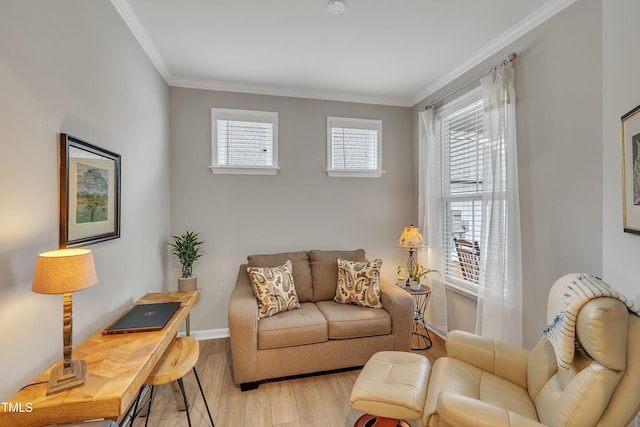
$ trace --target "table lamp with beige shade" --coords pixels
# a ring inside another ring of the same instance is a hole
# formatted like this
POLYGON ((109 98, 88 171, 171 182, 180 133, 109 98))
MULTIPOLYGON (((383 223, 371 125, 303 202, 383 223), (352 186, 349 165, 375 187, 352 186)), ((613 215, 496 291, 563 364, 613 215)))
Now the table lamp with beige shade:
POLYGON ((419 229, 411 224, 409 227, 405 227, 397 243, 397 247, 404 248, 409 251, 409 257, 407 261, 407 272, 414 272, 416 268, 416 250, 426 246, 424 239, 419 229))
POLYGON ((72 360, 72 292, 79 291, 90 287, 97 283, 97 277, 91 249, 75 248, 73 249, 60 249, 39 254, 37 258, 32 286, 32 292, 47 294, 63 294, 63 363, 55 366, 51 369, 47 395, 82 385, 85 381, 85 360, 72 360))

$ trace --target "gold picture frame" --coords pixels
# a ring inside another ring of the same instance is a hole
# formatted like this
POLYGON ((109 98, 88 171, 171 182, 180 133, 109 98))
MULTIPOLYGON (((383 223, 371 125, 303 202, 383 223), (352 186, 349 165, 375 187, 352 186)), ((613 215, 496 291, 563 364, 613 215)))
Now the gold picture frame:
POLYGON ((623 222, 623 226, 624 232, 640 234, 640 105, 621 117, 622 162, 623 222))
POLYGON ((60 248, 84 246, 120 237, 120 155, 100 148, 67 134, 60 134, 60 248))

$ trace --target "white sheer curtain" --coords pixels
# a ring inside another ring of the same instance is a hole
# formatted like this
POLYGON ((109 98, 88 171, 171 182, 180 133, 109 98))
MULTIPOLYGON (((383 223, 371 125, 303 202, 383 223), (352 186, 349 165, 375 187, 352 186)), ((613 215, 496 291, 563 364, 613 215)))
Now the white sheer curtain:
POLYGON ((442 239, 443 235, 441 217, 442 208, 441 163, 439 146, 435 138, 433 109, 430 108, 420 112, 419 159, 419 226, 427 242, 427 259, 422 261, 426 266, 439 271, 428 274, 431 297, 425 316, 426 320, 435 331, 442 336, 447 336, 447 308, 444 281, 440 272, 444 272, 444 258, 441 250, 443 246, 442 239))
POLYGON ((484 105, 484 135, 487 142, 484 153, 483 178, 483 215, 482 219, 480 249, 481 256, 476 325, 475 332, 483 336, 507 342, 518 346, 522 346, 522 273, 520 219, 518 187, 515 107, 516 98, 513 78, 514 72, 511 62, 507 61, 481 79, 484 105))

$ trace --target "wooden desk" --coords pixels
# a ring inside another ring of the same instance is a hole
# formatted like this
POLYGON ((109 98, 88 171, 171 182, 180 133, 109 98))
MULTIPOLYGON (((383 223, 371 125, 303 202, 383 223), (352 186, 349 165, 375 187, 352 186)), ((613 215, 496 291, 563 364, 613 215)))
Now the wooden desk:
POLYGON ((84 359, 86 363, 86 382, 81 386, 48 396, 46 394, 50 368, 11 398, 8 404, 19 404, 23 412, 3 412, 9 410, 9 405, 0 406, 0 426, 32 427, 100 418, 118 421, 133 400, 144 381, 176 335, 187 316, 199 299, 199 291, 183 292, 153 293, 146 295, 136 303, 150 303, 170 301, 180 301, 181 306, 162 330, 158 331, 111 335, 102 335, 102 331, 110 322, 79 345, 73 349, 73 359, 84 359), (32 405, 32 412, 27 412, 28 407, 32 405))

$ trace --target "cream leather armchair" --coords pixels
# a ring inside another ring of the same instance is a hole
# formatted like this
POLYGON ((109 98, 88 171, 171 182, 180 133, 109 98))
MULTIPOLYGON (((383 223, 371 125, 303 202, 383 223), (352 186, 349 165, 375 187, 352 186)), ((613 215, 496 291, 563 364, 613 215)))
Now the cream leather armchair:
MULTIPOLYGON (((626 306, 616 298, 600 297, 587 302, 577 314, 576 336, 582 348, 577 348, 573 362, 569 369, 558 368, 554 350, 547 338, 543 336, 532 350, 522 349, 464 332, 456 331, 450 333, 446 343, 448 356, 437 360, 432 369, 423 418, 423 427, 467 426, 472 427, 520 426, 524 427, 537 426, 566 427, 570 426, 625 427, 640 410, 640 317, 628 311, 626 306)), ((549 308, 553 307, 556 290, 569 275, 557 280, 550 294, 549 308)))

